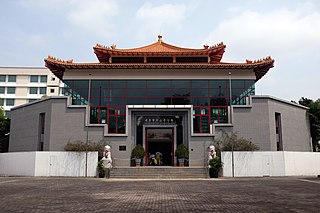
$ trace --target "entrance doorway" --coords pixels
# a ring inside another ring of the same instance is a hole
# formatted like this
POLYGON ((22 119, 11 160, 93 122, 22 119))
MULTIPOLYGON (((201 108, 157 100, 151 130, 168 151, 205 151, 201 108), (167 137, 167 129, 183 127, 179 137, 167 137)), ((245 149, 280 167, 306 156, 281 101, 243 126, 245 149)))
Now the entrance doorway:
POLYGON ((148 165, 156 165, 169 166, 173 166, 174 140, 174 128, 153 128, 149 127, 147 128, 146 129, 146 149, 147 155, 148 165), (152 161, 151 158, 155 157, 157 161, 152 161), (159 159, 160 161, 162 163, 159 163, 159 159))

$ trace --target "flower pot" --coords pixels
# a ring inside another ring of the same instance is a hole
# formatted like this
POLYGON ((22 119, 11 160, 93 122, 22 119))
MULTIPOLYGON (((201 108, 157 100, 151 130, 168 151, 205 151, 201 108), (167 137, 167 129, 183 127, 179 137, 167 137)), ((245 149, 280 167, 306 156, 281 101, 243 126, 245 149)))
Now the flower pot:
POLYGON ((178 158, 179 167, 184 167, 184 163, 185 159, 183 158, 178 158))
POLYGON ((218 170, 214 168, 209 168, 209 177, 212 178, 218 178, 218 170))
POLYGON ((103 172, 99 172, 98 175, 99 178, 104 178, 105 177, 105 173, 103 172))
POLYGON ((137 158, 135 159, 136 167, 140 167, 141 163, 141 159, 139 158, 137 158))

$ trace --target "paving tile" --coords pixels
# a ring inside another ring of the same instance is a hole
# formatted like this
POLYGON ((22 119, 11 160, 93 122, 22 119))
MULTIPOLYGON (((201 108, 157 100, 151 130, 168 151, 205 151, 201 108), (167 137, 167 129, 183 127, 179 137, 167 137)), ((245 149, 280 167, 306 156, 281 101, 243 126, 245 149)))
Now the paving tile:
POLYGON ((0 212, 131 212, 218 212, 317 212, 320 208, 319 196, 320 188, 320 181, 316 178, 235 178, 161 180, 157 179, 145 180, 102 179, 96 178, 46 178, 0 177, 0 212))

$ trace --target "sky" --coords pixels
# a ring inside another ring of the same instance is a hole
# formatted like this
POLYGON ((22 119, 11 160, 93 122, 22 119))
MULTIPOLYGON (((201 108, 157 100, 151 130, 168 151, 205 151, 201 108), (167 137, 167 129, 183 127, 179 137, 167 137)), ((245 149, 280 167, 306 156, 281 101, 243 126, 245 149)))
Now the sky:
POLYGON ((93 46, 100 44, 107 46, 115 45, 119 48, 131 48, 143 46, 156 42, 158 33, 162 35, 164 42, 181 47, 194 48, 203 48, 203 44, 213 45, 222 42, 226 45, 226 51, 222 59, 223 62, 245 62, 246 59, 255 60, 271 56, 275 61, 275 66, 261 79, 256 84, 256 94, 273 96, 281 99, 298 101, 302 96, 314 100, 320 98, 320 0, 312 0, 203 0, 89 0, 0 0, 0 67, 44 67, 44 59, 49 55, 65 60, 72 59, 76 62, 98 62, 93 50, 93 46))

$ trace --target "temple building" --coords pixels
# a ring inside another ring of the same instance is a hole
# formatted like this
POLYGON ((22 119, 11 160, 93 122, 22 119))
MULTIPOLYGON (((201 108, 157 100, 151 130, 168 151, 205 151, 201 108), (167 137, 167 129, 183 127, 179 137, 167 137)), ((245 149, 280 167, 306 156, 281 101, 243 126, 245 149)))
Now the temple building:
POLYGON ((270 57, 257 60, 247 60, 243 63, 231 63, 222 61, 226 46, 222 43, 211 46, 205 45, 200 49, 182 48, 165 43, 160 35, 155 43, 141 47, 129 49, 119 49, 115 44, 110 47, 97 44, 93 49, 98 59, 96 63, 76 63, 71 60, 61 60, 50 56, 45 59, 45 65, 65 84, 63 97, 52 97, 13 108, 11 114, 12 119, 9 151, 59 151, 64 149, 66 143, 76 141, 95 141, 104 140, 110 143, 114 166, 129 166, 131 161, 131 150, 139 143, 145 148, 147 155, 143 161, 146 166, 149 156, 158 152, 162 153, 163 165, 176 166, 174 151, 180 144, 184 144, 189 150, 188 166, 206 166, 209 145, 223 132, 233 132, 259 146, 261 151, 311 151, 310 130, 306 108, 302 106, 270 96, 255 96, 255 85, 274 65, 274 60, 270 57))

